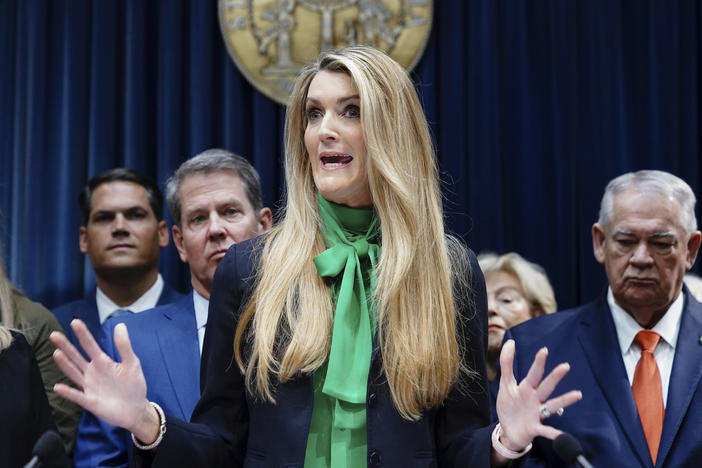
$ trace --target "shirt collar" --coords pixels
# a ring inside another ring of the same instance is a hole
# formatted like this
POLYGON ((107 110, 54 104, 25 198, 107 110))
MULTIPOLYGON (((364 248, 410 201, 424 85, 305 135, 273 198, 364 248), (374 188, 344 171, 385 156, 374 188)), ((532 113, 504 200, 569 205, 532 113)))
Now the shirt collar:
POLYGON ((101 325, 116 309, 127 309, 135 313, 154 308, 157 304, 164 287, 164 282, 162 277, 159 273, 155 282, 144 294, 131 304, 124 307, 120 307, 113 301, 98 287, 96 291, 96 301, 101 325))
MULTIPOLYGON (((633 343, 636 334, 643 329, 635 320, 635 319, 616 303, 610 286, 607 293, 607 302, 611 311, 622 355, 628 352, 633 343)), ((676 346, 680 325, 680 321, 684 300, 684 296, 681 292, 670 306, 667 311, 659 321, 652 329, 661 336, 662 340, 666 343, 674 350, 676 346)))
POLYGON ((198 330, 206 326, 207 322, 208 316, 209 301, 193 289, 193 301, 196 319, 196 324, 198 330))

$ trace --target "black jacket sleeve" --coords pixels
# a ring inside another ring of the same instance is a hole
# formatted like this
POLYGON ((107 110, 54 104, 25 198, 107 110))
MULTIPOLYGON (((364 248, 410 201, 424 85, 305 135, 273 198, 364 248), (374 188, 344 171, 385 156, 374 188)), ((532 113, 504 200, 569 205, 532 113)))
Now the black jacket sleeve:
POLYGON ((189 423, 167 416, 167 430, 159 447, 153 452, 136 451, 135 460, 136 466, 170 467, 179 466, 236 467, 243 465, 248 429, 248 414, 243 377, 233 357, 233 338, 240 308, 247 300, 253 270, 251 264, 258 241, 252 240, 232 246, 219 265, 214 278, 211 296, 201 364, 201 398, 194 411, 189 423))
POLYGON ((470 266, 468 277, 468 290, 457 295, 461 298, 459 311, 458 334, 462 344, 463 362, 468 366, 468 373, 463 373, 458 383, 451 392, 437 417, 437 443, 440 466, 490 466, 490 434, 495 425, 491 425, 490 402, 486 370, 487 338, 487 297, 484 279, 476 257, 472 251, 468 250, 467 255, 470 266))

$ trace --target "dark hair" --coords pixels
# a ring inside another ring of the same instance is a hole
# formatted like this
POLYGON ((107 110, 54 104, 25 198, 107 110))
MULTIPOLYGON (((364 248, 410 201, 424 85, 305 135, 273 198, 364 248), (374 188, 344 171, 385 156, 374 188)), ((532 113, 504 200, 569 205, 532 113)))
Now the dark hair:
POLYGON ((141 173, 129 168, 114 168, 98 174, 89 180, 78 196, 78 202, 83 226, 88 225, 91 209, 92 194, 97 187, 105 183, 118 181, 131 182, 140 185, 145 189, 149 203, 157 221, 163 220, 163 196, 158 186, 153 179, 141 173))
POLYGON ((254 168, 245 158, 223 149, 208 149, 181 164, 181 165, 168 180, 166 184, 166 197, 169 209, 176 225, 181 227, 181 211, 180 186, 185 178, 194 174, 217 172, 227 170, 237 174, 241 181, 245 193, 252 206, 257 219, 263 206, 259 175, 254 168))

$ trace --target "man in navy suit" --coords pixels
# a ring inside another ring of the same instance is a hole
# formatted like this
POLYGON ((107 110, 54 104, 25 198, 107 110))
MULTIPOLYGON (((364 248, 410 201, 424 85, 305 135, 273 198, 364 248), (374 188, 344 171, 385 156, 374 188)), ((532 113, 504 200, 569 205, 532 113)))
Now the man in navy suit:
MULTIPOLYGON (((683 286, 683 276, 694 264, 701 240, 694 213, 695 197, 689 186, 679 178, 661 171, 641 171, 622 175, 609 183, 602 200, 599 219, 592 229, 594 256, 604 266, 610 287, 597 300, 578 308, 531 320, 510 330, 505 339, 515 339, 514 372, 518 382, 526 375, 536 353, 548 353, 546 372, 565 360, 572 368, 553 393, 576 389, 582 390, 582 401, 562 412, 552 400, 544 401, 539 414, 545 423, 575 436, 583 446, 586 457, 597 467, 677 467, 698 466, 702 458, 702 432, 699 427, 702 420, 702 307, 683 286)), ((555 454, 550 440, 538 438, 523 461, 525 466, 567 466, 555 454)))
POLYGON ((79 232, 79 246, 82 253, 87 254, 95 274, 97 286, 82 299, 60 306, 53 311, 70 341, 77 345, 77 341, 69 323, 75 318, 81 319, 95 337, 99 338, 100 327, 110 316, 132 312, 136 313, 179 299, 182 295, 167 287, 158 271, 159 249, 168 245, 169 235, 166 223, 163 219, 163 197, 156 183, 150 178, 136 171, 125 168, 115 168, 99 174, 90 180, 81 192, 78 199, 82 222, 79 232))
MULTIPOLYGON (((271 209, 263 207, 259 177, 255 170, 244 158, 220 149, 206 151, 183 163, 169 180, 166 189, 167 201, 175 222, 172 232, 181 260, 189 265, 193 292, 179 301, 139 314, 110 319, 105 323, 101 346, 112 359, 121 360, 114 344, 112 330, 117 323, 126 323, 133 349, 140 360, 148 388, 147 393, 149 400, 157 403, 168 413, 188 421, 199 398, 199 367, 211 288, 216 267, 231 245, 269 231, 272 224, 271 209)), ((86 411, 79 427, 75 459, 75 467, 127 466, 132 442, 128 431, 105 423, 86 411)))

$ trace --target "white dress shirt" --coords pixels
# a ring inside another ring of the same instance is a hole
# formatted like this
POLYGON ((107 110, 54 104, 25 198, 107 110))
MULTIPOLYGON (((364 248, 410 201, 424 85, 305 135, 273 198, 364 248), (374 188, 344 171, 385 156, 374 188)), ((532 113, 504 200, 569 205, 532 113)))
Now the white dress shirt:
MULTIPOLYGON (((684 298, 681 292, 660 320, 651 330, 659 334, 661 338, 654 351, 654 357, 658 366, 661 379, 663 403, 665 408, 667 399, 670 377, 672 369, 676 345, 679 332, 684 298)), ((635 334, 644 329, 630 315, 615 302, 611 288, 608 288, 607 301, 611 311, 619 343, 620 348, 630 385, 632 385, 636 366, 641 356, 641 349, 634 342, 635 334)))
POLYGON ((153 286, 134 302, 127 306, 121 307, 116 304, 98 287, 96 291, 96 300, 100 323, 102 325, 115 310, 122 309, 128 310, 135 313, 154 308, 156 306, 164 287, 164 281, 159 273, 153 286))
POLYGON ((193 289, 193 298, 199 344, 200 354, 202 354, 205 330, 208 317, 209 300, 206 299, 193 289))

